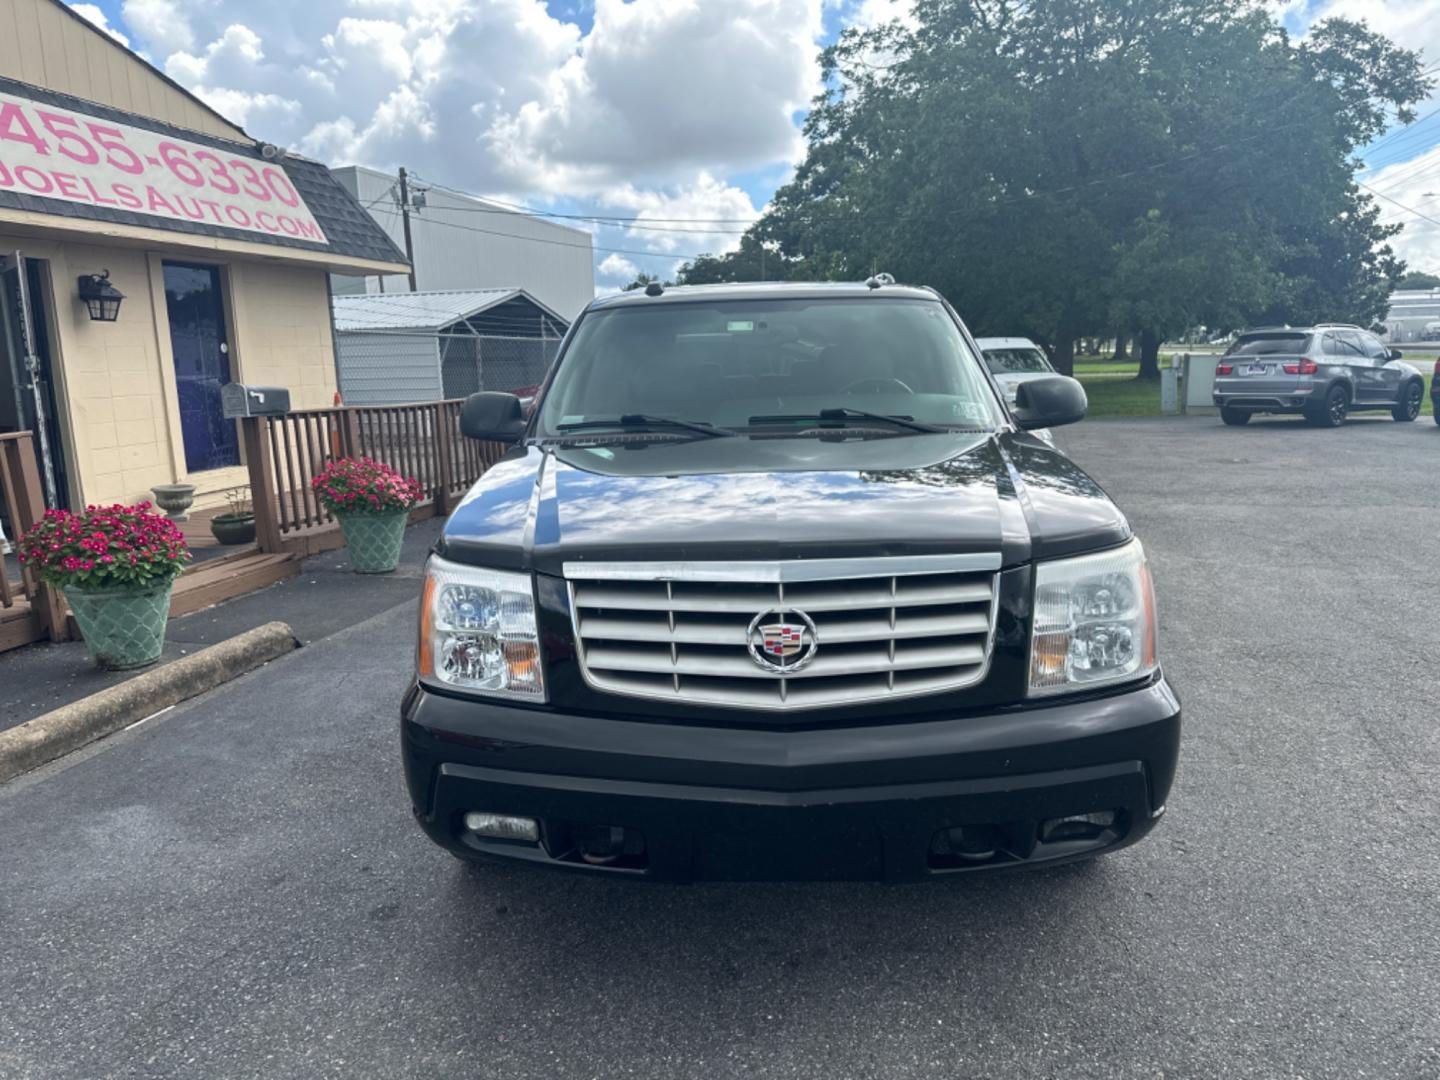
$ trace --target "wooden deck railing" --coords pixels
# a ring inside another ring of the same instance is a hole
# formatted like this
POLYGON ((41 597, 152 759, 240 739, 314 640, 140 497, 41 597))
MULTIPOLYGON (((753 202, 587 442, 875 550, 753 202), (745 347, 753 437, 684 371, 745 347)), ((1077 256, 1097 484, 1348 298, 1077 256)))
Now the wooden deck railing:
MULTIPOLYGON (((0 494, 7 526, 5 534, 12 547, 18 550, 18 539, 44 515, 44 501, 32 434, 27 432, 0 434, 0 494)), ((63 603, 53 590, 39 581, 31 570, 20 567, 16 553, 0 557, 0 609, 26 608, 34 619, 38 630, 54 641, 66 640, 66 627, 63 603)))
POLYGON ((416 516, 449 513, 456 499, 505 451, 502 445, 476 442, 461 435, 458 422, 463 399, 405 405, 301 410, 281 416, 248 418, 240 423, 256 519, 257 545, 265 552, 285 550, 287 540, 306 530, 334 525, 334 519, 316 500, 310 483, 330 462, 340 457, 370 457, 420 481, 425 494, 416 516))

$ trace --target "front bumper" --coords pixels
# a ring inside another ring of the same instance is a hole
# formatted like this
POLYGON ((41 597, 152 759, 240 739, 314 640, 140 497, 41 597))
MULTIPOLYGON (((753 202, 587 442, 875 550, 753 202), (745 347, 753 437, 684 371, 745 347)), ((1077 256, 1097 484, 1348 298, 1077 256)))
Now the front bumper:
POLYGON ((416 687, 406 696, 402 721, 402 752, 415 815, 432 840, 460 855, 507 858, 560 868, 664 880, 920 880, 957 872, 1061 862, 1132 844, 1155 826, 1175 773, 1180 733, 1180 702, 1162 679, 1142 688, 1095 698, 937 721, 789 731, 704 727, 569 715, 444 696, 416 687), (535 818, 542 824, 540 844, 482 839, 466 831, 461 820, 471 810, 535 818), (1115 824, 1092 837, 1039 842, 1041 821, 1096 811, 1114 811, 1115 824), (603 866, 585 862, 576 840, 599 825, 624 829, 625 848, 603 866), (986 846, 956 854, 975 835, 993 841, 993 855, 975 858, 986 846))

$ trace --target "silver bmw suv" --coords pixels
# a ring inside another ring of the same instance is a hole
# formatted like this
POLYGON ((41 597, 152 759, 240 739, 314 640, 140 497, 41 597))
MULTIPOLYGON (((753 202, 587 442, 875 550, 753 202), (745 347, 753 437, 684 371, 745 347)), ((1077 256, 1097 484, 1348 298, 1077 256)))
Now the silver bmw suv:
POLYGON ((1238 337, 1217 365, 1212 397, 1226 425, 1243 425, 1256 413, 1298 413, 1317 426, 1339 427, 1353 410, 1389 410, 1396 421, 1409 423, 1419 415, 1425 390, 1422 372, 1402 360, 1400 351, 1388 347, 1372 334, 1349 324, 1321 324, 1311 327, 1266 328, 1249 331, 1238 337))

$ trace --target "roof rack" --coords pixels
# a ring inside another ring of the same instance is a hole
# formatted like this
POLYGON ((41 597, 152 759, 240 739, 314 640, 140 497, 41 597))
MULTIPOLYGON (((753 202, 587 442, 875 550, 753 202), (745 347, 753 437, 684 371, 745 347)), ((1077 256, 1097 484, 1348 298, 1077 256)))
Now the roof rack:
POLYGON ((1314 324, 1315 328, 1323 328, 1330 329, 1334 328, 1353 329, 1359 330, 1364 329, 1356 324, 1336 322, 1318 322, 1314 324))

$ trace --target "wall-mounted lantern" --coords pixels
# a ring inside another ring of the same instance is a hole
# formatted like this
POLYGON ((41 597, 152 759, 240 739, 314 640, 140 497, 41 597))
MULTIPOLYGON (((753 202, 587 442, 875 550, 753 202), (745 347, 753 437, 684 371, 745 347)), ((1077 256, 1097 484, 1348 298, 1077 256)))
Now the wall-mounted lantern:
POLYGON ((104 270, 100 274, 82 275, 79 279, 79 297, 87 306, 92 321, 115 322, 118 318, 118 314, 124 295, 109 282, 109 270, 104 270))

